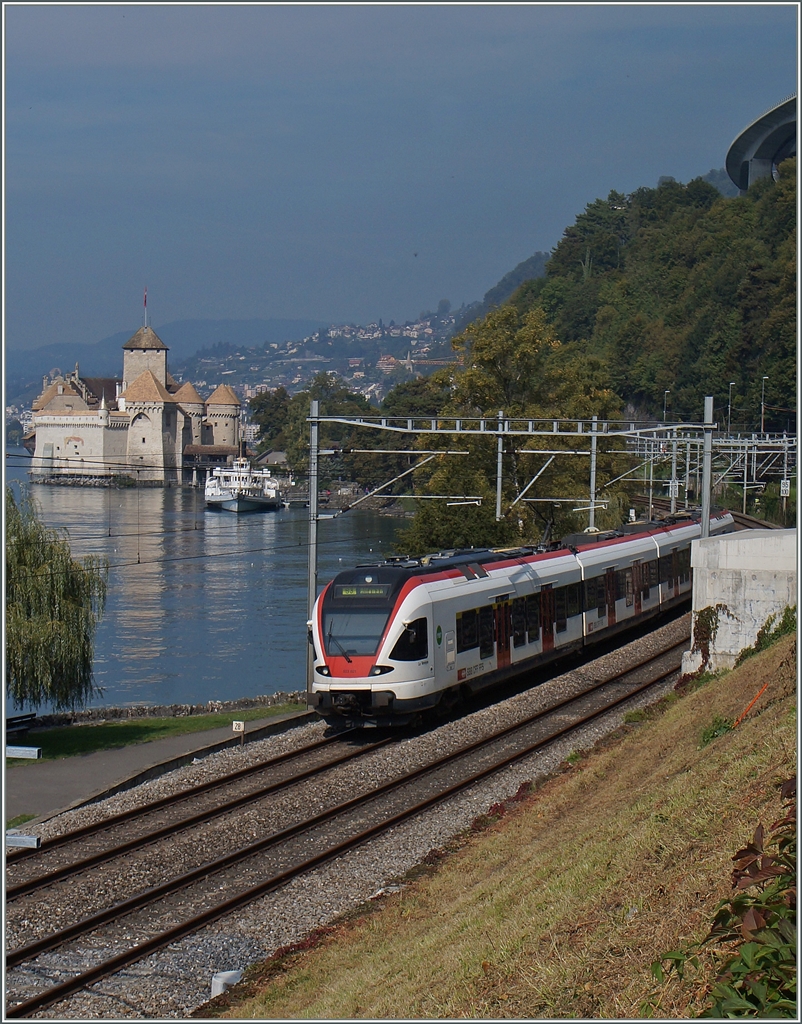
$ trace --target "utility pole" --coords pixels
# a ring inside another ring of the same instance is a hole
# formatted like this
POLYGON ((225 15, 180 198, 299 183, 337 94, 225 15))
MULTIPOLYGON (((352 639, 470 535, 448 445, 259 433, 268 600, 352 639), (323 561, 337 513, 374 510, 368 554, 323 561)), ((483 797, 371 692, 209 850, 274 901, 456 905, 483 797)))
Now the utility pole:
POLYGON ((595 528, 595 511, 596 477, 597 445, 598 416, 593 414, 592 421, 591 448, 590 483, 589 522, 589 528, 595 528))
POLYGON ((709 536, 711 499, 712 439, 713 427, 713 396, 706 396, 704 408, 704 446, 702 492, 702 511, 701 536, 704 540, 709 536))
POLYGON ((502 500, 502 467, 504 438, 503 431, 504 427, 503 420, 504 413, 499 409, 498 416, 497 464, 496 499, 496 512, 495 517, 497 522, 502 520, 501 508, 502 500))
POLYGON ((747 507, 747 492, 748 470, 748 441, 745 436, 744 441, 744 461, 743 484, 743 502, 742 511, 745 516, 747 507))
MULTIPOLYGON (((317 593, 317 547, 318 501, 319 415, 319 400, 312 400, 310 406, 310 444, 309 467, 309 539, 308 562, 308 608, 307 621, 312 621, 317 593)), ((310 694, 313 680, 314 662, 312 646, 307 644, 307 694, 310 694)))
POLYGON ((786 431, 783 435, 784 448, 783 451, 783 475, 781 487, 783 522, 784 527, 787 523, 786 517, 787 505, 787 494, 790 490, 788 479, 788 449, 786 431))
POLYGON ((764 422, 765 400, 765 382, 770 378, 765 375, 762 378, 761 405, 761 422, 760 427, 761 435, 764 431, 764 422))

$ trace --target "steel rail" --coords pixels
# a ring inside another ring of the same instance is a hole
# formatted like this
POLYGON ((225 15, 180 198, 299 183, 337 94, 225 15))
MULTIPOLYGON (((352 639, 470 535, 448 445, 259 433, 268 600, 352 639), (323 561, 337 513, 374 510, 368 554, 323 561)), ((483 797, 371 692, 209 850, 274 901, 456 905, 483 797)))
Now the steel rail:
POLYGON ((37 856, 69 843, 112 828, 141 816, 190 799, 257 773, 313 752, 356 732, 356 728, 348 730, 274 757, 190 788, 107 818, 103 820, 43 841, 38 849, 22 848, 7 856, 7 864, 14 864, 33 855, 37 856))
MULTIPOLYGON (((763 520, 735 511, 732 509, 728 509, 729 514, 732 516, 734 523, 741 526, 746 529, 784 529, 780 525, 763 520)), ((664 511, 670 511, 671 499, 660 497, 652 497, 652 504, 655 508, 664 511)), ((648 495, 638 495, 636 500, 646 503, 648 502, 648 495)))
POLYGON ((6 889, 6 904, 32 892, 59 881, 76 875, 90 868, 112 860, 197 825, 205 823, 275 792, 279 791, 396 741, 398 737, 390 736, 347 752, 321 765, 315 766, 302 772, 192 815, 110 848, 69 864, 6 889))
MULTIPOLYGON (((676 672, 679 666, 674 663, 670 668, 585 715, 437 793, 327 850, 266 880, 105 962, 8 1010, 7 1017, 21 1017, 51 1004, 225 915, 231 911, 284 884, 291 879, 363 843, 369 839, 550 743, 613 709, 676 672)), ((174 891, 312 828, 464 757, 536 722, 559 710, 588 696, 685 646, 686 640, 627 668, 610 679, 596 681, 593 686, 471 744, 349 801, 188 873, 52 935, 7 954, 6 965, 10 968, 56 947, 109 921, 127 914, 174 891)))

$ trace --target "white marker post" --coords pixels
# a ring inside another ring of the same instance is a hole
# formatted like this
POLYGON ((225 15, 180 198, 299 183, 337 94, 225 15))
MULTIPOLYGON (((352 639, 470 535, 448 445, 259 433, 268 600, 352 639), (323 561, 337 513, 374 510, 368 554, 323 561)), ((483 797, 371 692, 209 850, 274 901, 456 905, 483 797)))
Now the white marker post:
POLYGON ((245 725, 245 721, 232 721, 233 731, 236 733, 240 733, 241 746, 244 746, 245 725))
POLYGON ((7 830, 5 840, 6 847, 39 849, 41 844, 41 837, 30 835, 20 833, 16 830, 7 830))

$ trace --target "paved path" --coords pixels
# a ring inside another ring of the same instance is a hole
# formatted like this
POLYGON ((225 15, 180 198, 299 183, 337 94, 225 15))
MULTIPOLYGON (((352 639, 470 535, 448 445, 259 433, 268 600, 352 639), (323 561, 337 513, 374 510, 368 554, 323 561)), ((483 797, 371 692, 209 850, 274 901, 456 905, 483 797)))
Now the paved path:
MULTIPOLYGON (((191 762, 192 758, 229 745, 234 738, 230 726, 56 760, 37 761, 6 768, 4 792, 4 822, 23 814, 31 815, 40 820, 118 789, 125 789, 150 777, 155 777, 174 767, 191 762)), ((315 714, 303 711, 246 722, 246 738, 283 730, 301 721, 315 719, 315 714)), ((18 745, 35 745, 35 735, 28 740, 20 740, 18 745)))

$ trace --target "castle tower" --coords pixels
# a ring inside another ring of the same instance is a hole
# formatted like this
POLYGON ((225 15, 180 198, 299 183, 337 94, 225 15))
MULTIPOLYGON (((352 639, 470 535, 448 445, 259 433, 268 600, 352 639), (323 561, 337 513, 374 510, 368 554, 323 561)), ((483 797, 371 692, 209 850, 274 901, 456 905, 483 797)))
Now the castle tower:
POLYGON ((202 445, 202 430, 205 408, 203 400, 191 382, 186 382, 172 395, 185 415, 184 433, 182 440, 182 448, 188 445, 202 445))
POLYGON ((241 404, 239 398, 230 386, 221 384, 206 401, 206 416, 204 422, 204 431, 203 444, 239 446, 240 436, 240 418, 241 404))
POLYGON ((123 346, 123 377, 122 390, 124 391, 146 371, 150 371, 158 382, 164 387, 167 383, 167 373, 166 356, 168 348, 148 325, 139 329, 123 346))
POLYGON ((127 459, 129 468, 137 470, 138 481, 162 481, 166 484, 179 479, 181 470, 180 447, 179 411, 174 396, 170 395, 151 370, 145 370, 119 397, 120 408, 130 417, 127 442, 127 459))

